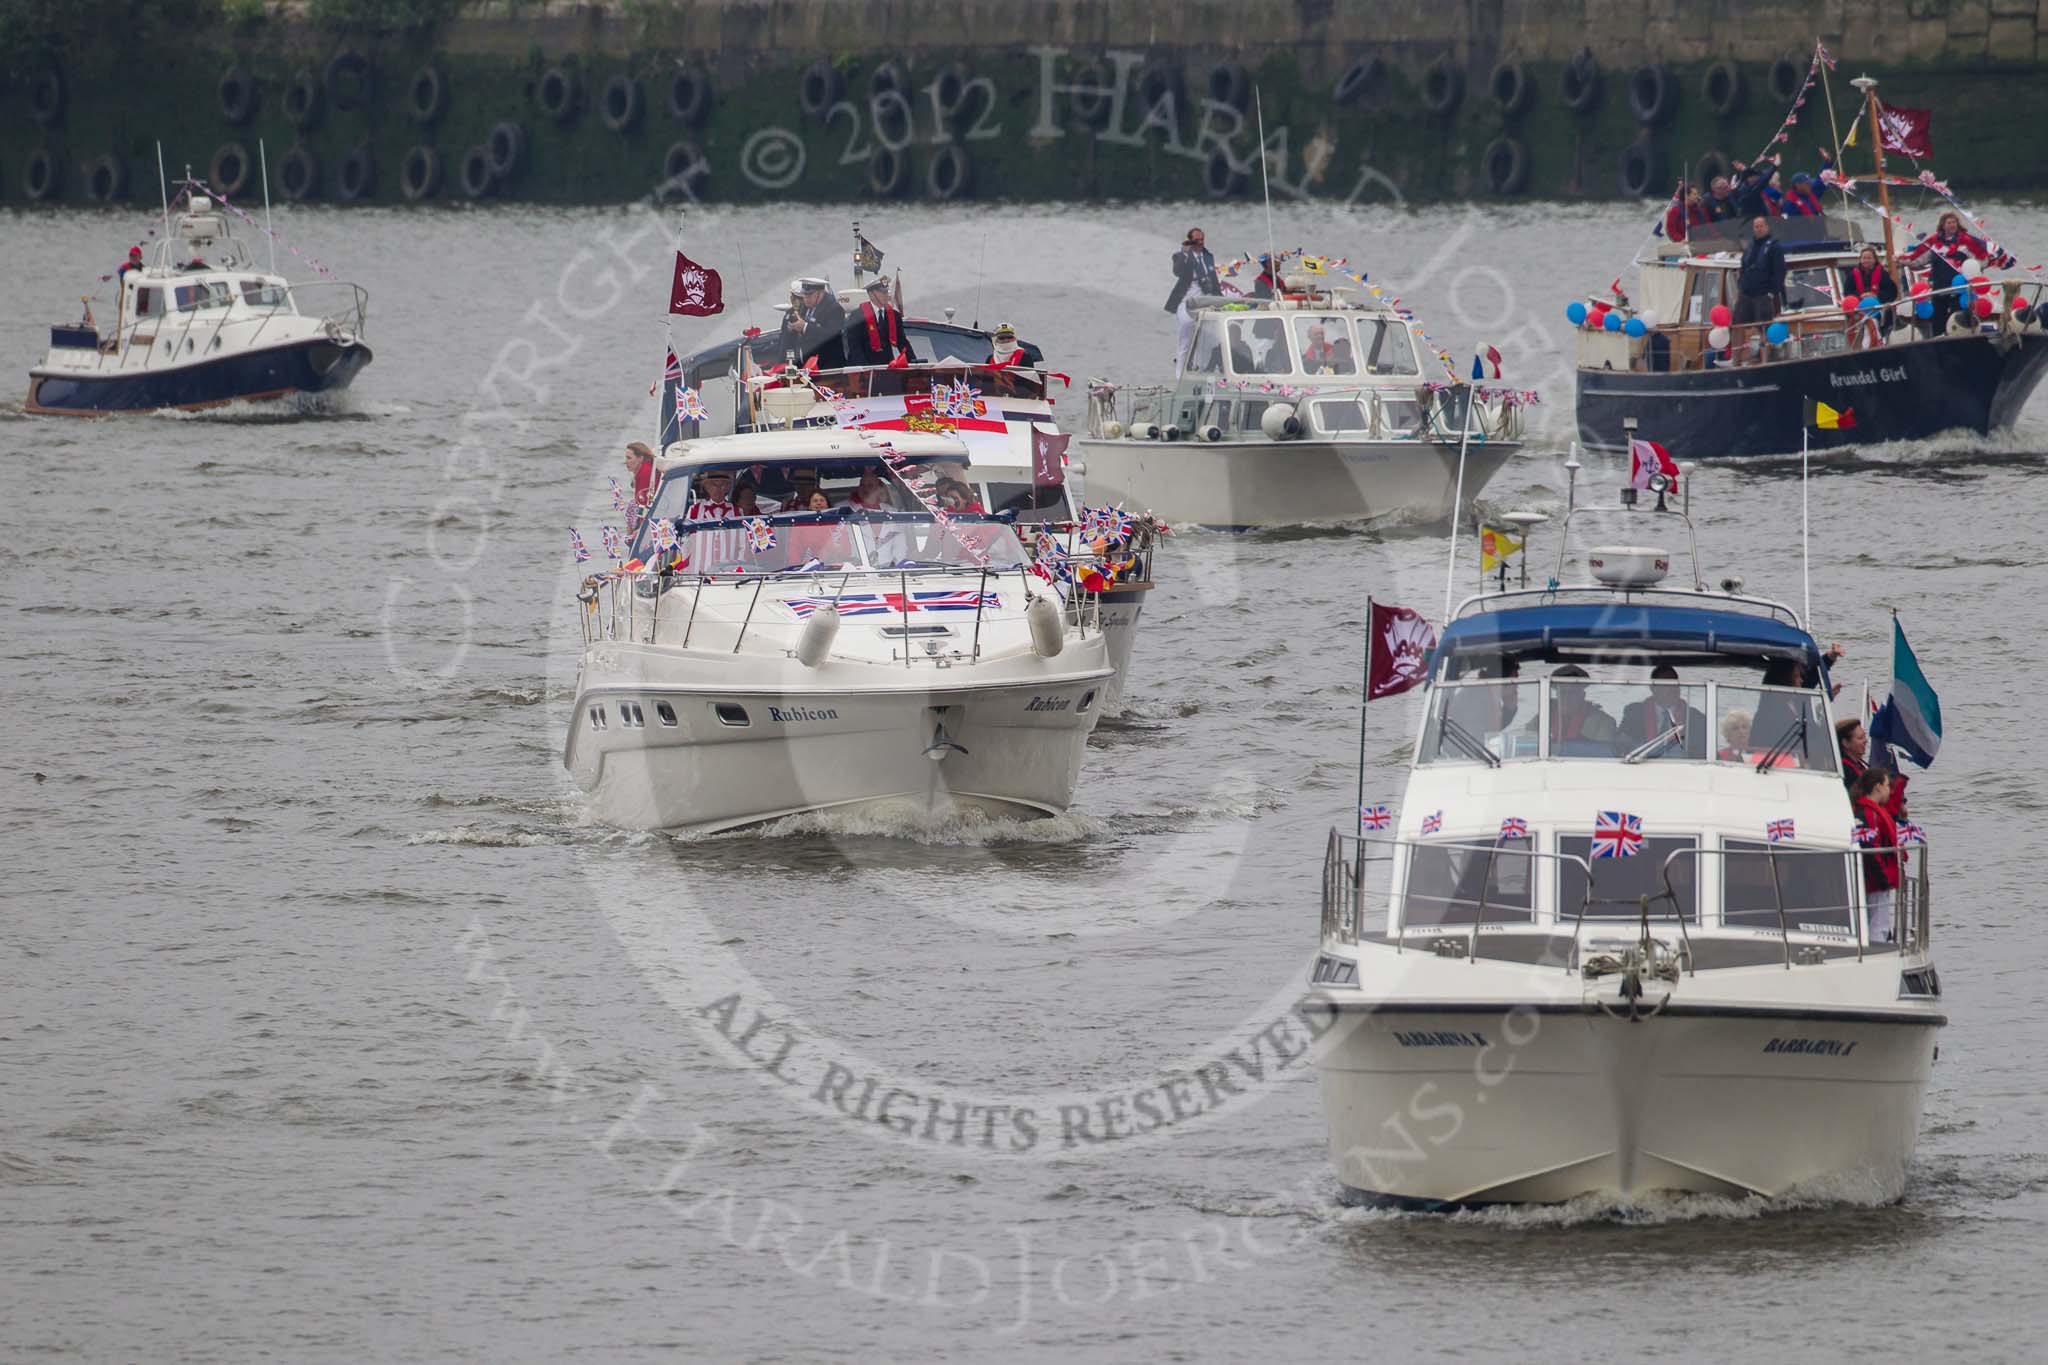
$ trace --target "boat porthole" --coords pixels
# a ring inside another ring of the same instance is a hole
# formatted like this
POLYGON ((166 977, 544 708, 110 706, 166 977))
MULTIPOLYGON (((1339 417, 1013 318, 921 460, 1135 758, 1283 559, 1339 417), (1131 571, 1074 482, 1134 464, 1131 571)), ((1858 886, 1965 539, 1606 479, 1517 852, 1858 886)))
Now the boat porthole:
POLYGON ((745 707, 731 703, 714 703, 714 714, 721 724, 732 727, 746 727, 750 725, 750 719, 745 707))
POLYGON ((1081 696, 1077 709, 1077 713, 1086 713, 1093 707, 1097 693, 1092 688, 1081 696))
POLYGON ((622 725, 628 728, 644 728, 644 713, 637 703, 629 702, 621 702, 619 708, 622 725))
POLYGON ((605 708, 601 705, 596 705, 589 708, 588 713, 589 724, 593 730, 606 730, 608 726, 605 708))
POLYGON ((676 714, 672 706, 666 702, 656 702, 656 709, 657 717, 661 725, 668 727, 674 727, 678 724, 676 714))

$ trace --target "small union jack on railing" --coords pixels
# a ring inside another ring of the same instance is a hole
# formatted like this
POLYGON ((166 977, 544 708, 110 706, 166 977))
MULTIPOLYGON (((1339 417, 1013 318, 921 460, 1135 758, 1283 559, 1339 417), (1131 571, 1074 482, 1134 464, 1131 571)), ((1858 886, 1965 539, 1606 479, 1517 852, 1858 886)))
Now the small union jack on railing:
POLYGON ((1591 843, 1591 856, 1595 859, 1606 859, 1632 857, 1640 853, 1643 840, 1640 817, 1620 811, 1603 811, 1598 813, 1591 843))
POLYGON ((1391 822, 1390 808, 1385 804, 1360 807, 1360 831, 1373 830, 1382 830, 1388 828, 1391 822))
POLYGON ((1424 835, 1432 835, 1442 832, 1443 814, 1440 809, 1423 817, 1420 828, 1420 833, 1424 835))
POLYGON ((1768 822, 1766 826, 1766 839, 1770 843, 1791 842, 1795 837, 1795 821, 1790 818, 1778 818, 1768 822))
POLYGON ((1529 835, 1529 827, 1526 819, 1519 817, 1509 817, 1502 820, 1498 838, 1500 842, 1518 839, 1527 839, 1529 835))

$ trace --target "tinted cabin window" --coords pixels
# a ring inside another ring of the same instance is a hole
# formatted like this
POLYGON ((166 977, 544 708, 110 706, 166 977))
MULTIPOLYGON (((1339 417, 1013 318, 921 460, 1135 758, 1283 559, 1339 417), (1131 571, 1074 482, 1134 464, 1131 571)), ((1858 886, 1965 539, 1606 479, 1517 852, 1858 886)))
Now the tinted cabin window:
POLYGON ((137 288, 136 297, 135 317, 139 318, 153 316, 157 313, 157 291, 154 287, 137 288))
POLYGON ((1774 847, 1766 842, 1724 840, 1724 920, 1730 925, 1778 930, 1780 895, 1785 908, 1784 925, 1791 931, 1818 929, 1853 932, 1847 876, 1850 855, 1799 854, 1783 849, 1773 858, 1774 847))
MULTIPOLYGON (((1635 918, 1641 915, 1639 897, 1651 896, 1649 911, 1653 931, 1660 920, 1669 925, 1673 902, 1665 897, 1664 862, 1672 853, 1695 848, 1692 837, 1645 837, 1636 856, 1591 861, 1589 835, 1565 835, 1559 839, 1559 852, 1569 858, 1559 862, 1559 894, 1556 914, 1561 924, 1575 921, 1586 892, 1585 871, 1569 857, 1587 859, 1594 872, 1593 900, 1585 906, 1585 918, 1635 918)), ((1680 911, 1689 922, 1699 921, 1695 888, 1697 857, 1680 857, 1670 864, 1670 881, 1680 911)))
POLYGON ((1415 375, 1419 373, 1414 350, 1406 325, 1399 322, 1380 319, 1359 319, 1358 323, 1366 371, 1370 373, 1396 375, 1415 375))
POLYGON ((1411 848, 1403 912, 1406 925, 1418 926, 1528 921, 1533 913, 1530 847, 1527 838, 1504 841, 1495 849, 1422 845, 1411 848))

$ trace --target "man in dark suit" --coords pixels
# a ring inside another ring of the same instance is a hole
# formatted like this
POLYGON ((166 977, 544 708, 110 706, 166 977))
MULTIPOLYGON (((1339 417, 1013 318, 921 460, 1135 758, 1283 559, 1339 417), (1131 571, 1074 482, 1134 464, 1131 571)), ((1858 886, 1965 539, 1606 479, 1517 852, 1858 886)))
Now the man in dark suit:
POLYGON ((1683 725, 1683 735, 1674 735, 1645 757, 1652 758, 1679 757, 1704 760, 1708 752, 1708 728, 1703 712, 1687 704, 1674 667, 1661 663, 1653 671, 1649 698, 1625 706, 1614 743, 1616 753, 1623 756, 1683 725))
POLYGON ((820 368, 835 368, 843 364, 841 342, 846 323, 845 311, 822 278, 805 277, 793 282, 791 308, 785 316, 782 332, 784 354, 794 353, 799 364, 816 356, 820 368))
POLYGON ((1189 346, 1196 329, 1196 320, 1186 303, 1190 295, 1220 296, 1221 289, 1213 256, 1206 247, 1204 231, 1199 228, 1191 228, 1171 261, 1176 282, 1163 309, 1178 316, 1179 324, 1176 371, 1185 363, 1189 346))
POLYGON ((847 366, 882 366, 915 360, 901 313, 889 304, 890 283, 887 277, 879 277, 867 285, 867 301, 857 310, 847 315, 843 336, 847 366))

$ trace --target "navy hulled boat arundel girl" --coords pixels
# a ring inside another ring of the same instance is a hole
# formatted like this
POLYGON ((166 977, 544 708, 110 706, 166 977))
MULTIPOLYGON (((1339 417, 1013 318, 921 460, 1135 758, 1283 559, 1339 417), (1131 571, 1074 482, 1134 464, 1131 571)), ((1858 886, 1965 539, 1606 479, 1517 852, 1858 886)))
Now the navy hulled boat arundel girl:
MULTIPOLYGON (((1857 120, 1876 152, 1872 174, 1822 169, 1817 190, 1775 188, 1776 163, 1765 157, 1739 171, 1734 192, 1702 195, 1682 182, 1649 256, 1638 255, 1638 291, 1571 303, 1566 314, 1579 328, 1576 410, 1583 444, 1612 450, 1624 417, 1637 416, 1693 456, 1784 454, 1798 450, 1803 411, 1814 402, 1842 415, 1814 435, 1818 446, 1925 438, 1951 429, 1985 433, 2011 424, 2048 367, 2048 338, 2038 312, 2043 281, 1996 245, 1931 170, 1907 177, 1886 171, 1885 151, 1930 155, 1925 111, 1883 106, 1867 76, 1851 83, 1864 94, 1857 120), (1936 230, 1909 244, 1901 238, 1913 225, 1892 210, 1895 188, 1931 203, 1936 230), (1760 242, 1754 222, 1762 216, 1775 249, 1760 242), (1855 207, 1882 235, 1867 239, 1855 207)), ((1825 87, 1832 60, 1817 46, 1807 81, 1773 144, 1786 142, 1817 79, 1825 87)))
POLYGON ((363 336, 367 295, 361 287, 344 283, 290 284, 272 269, 259 269, 243 243, 232 234, 228 207, 189 178, 165 209, 165 230, 151 262, 135 247, 113 280, 116 294, 111 328, 94 319, 89 300, 81 322, 51 327, 51 348, 44 362, 30 371, 27 412, 78 415, 212 407, 240 400, 270 399, 345 388, 372 357, 363 336))

